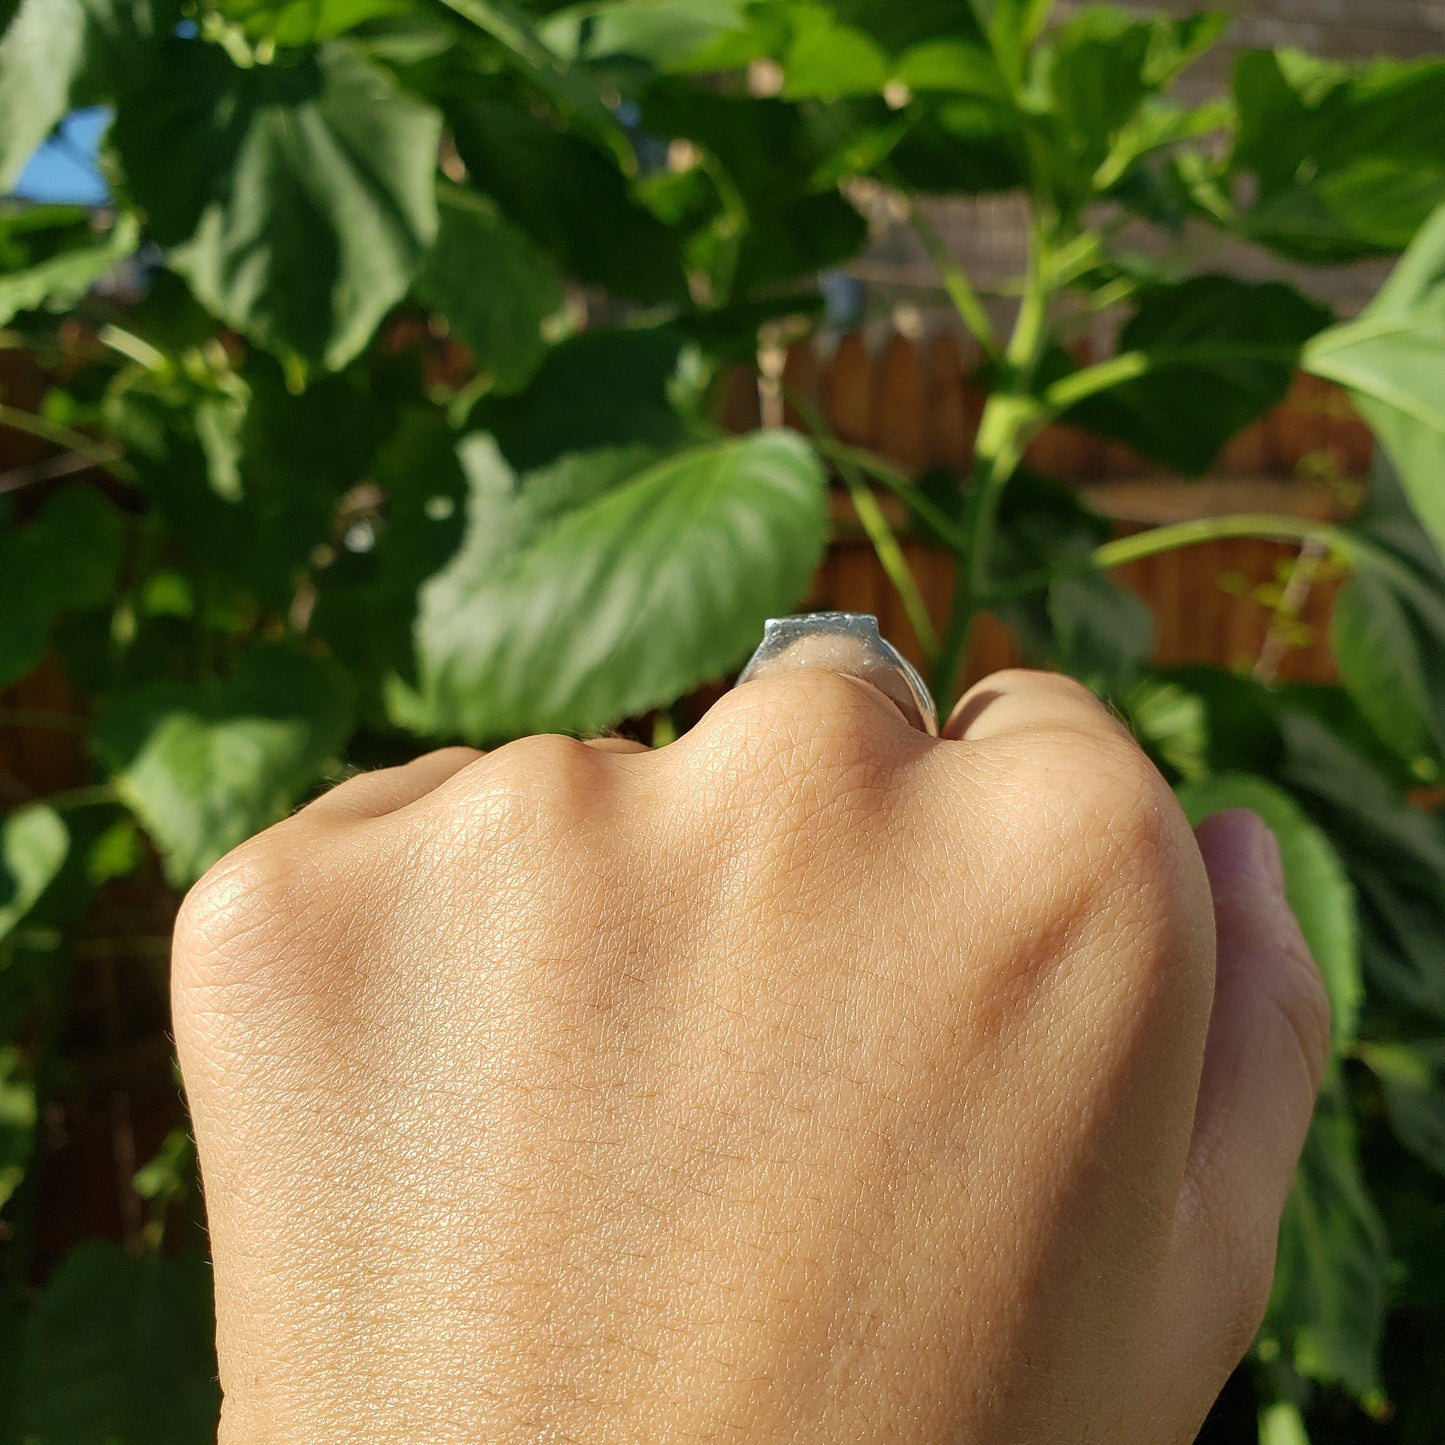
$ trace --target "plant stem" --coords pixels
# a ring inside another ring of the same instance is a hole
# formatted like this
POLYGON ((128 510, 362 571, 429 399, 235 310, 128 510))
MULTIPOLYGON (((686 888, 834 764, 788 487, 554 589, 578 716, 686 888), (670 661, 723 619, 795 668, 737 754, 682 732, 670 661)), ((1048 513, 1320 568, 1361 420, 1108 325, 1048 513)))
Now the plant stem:
POLYGON ((1349 557, 1357 551, 1352 537, 1340 526, 1313 519, 1273 514, 1237 514, 1223 517, 1200 519, 1158 527, 1142 533, 1103 544, 1093 552, 1093 565, 1103 570, 1109 570, 1143 558, 1215 540, 1244 537, 1286 540, 1306 540, 1320 543, 1330 551, 1349 557))
POLYGON ((909 217, 911 227, 928 254, 958 315, 968 330, 992 359, 1000 354, 1001 342, 977 292, 965 271, 952 256, 937 230, 915 200, 909 199, 909 217))
POLYGON ((1073 568, 1048 568, 1024 575, 990 591, 978 600, 983 607, 1028 596, 1045 588, 1051 581, 1093 570, 1111 570, 1137 560, 1212 541, 1244 537, 1270 540, 1311 542, 1346 560, 1354 559, 1362 549, 1359 540, 1342 528, 1330 523, 1294 516, 1270 514, 1234 514, 1222 517, 1206 518, 1154 528, 1135 535, 1099 545, 1085 562, 1073 568))
POLYGON ((0 425, 57 445, 86 458, 92 465, 108 471, 121 480, 132 483, 135 479, 135 472, 120 458, 116 448, 99 444, 86 435, 32 413, 0 403, 0 425))
POLYGON ((910 478, 885 460, 861 448, 854 448, 828 437, 818 443, 823 453, 840 465, 845 460, 898 498, 954 551, 963 551, 967 546, 965 535, 954 520, 935 504, 920 493, 910 478))
POLYGON ((900 545, 875 497, 858 469, 844 456, 834 459, 861 523, 884 570, 899 596, 919 644, 926 655, 931 656, 937 652, 938 640, 930 614, 900 545))
POLYGON ((967 554, 956 574, 948 628, 934 665, 932 687, 941 711, 952 699, 981 599, 990 589, 990 565, 998 513, 1004 490, 1018 468, 1029 440, 1042 423, 1043 410, 1030 392, 1048 337, 1052 238, 1037 211, 1031 216, 1028 270, 1022 300, 1004 358, 1009 373, 1004 389, 991 394, 985 406, 976 443, 973 502, 969 521, 967 554))
POLYGON ((937 639, 930 614, 897 538, 863 477, 862 469, 851 449, 835 441, 829 434, 823 416, 808 400, 789 391, 788 400, 807 425, 820 451, 833 462, 848 491, 856 512, 882 567, 899 595, 917 639, 926 654, 932 655, 937 647, 937 639))

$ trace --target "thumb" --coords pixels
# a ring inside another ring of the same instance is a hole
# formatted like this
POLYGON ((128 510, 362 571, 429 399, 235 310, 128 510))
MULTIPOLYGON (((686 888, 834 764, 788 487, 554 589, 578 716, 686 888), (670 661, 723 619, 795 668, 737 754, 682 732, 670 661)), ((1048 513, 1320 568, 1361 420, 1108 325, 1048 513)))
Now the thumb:
POLYGON ((1206 1325, 1232 1366, 1248 1347, 1262 1319, 1271 1286, 1280 1221, 1328 1061, 1331 1017, 1325 986, 1284 894, 1284 873, 1275 836, 1255 813, 1235 809, 1207 819, 1195 832, 1212 888, 1217 944, 1215 992, 1193 1132, 1175 1234, 1175 1246, 1190 1323, 1179 1322, 1184 1337, 1199 1341, 1200 1325, 1206 1325))

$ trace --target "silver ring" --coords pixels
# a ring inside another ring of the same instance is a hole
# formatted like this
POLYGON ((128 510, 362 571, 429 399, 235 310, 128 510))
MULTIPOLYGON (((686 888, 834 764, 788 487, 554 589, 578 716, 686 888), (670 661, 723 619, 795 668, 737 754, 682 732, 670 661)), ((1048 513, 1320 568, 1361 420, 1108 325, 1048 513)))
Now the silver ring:
POLYGON ((939 736, 939 718, 932 696, 918 671, 881 635, 875 616, 864 614, 829 612, 767 620, 762 642, 738 678, 738 686, 773 674, 805 668, 832 671, 869 682, 895 704, 910 725, 933 737, 939 736))

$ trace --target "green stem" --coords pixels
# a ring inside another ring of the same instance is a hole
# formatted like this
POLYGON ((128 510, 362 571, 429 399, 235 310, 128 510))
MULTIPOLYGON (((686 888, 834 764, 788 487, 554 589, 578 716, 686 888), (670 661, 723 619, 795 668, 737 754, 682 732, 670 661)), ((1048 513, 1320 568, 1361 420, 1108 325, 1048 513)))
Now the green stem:
POLYGON ((937 230, 915 201, 909 200, 910 226, 927 252, 960 319, 991 359, 997 359, 1001 349, 1000 340, 977 291, 965 271, 952 256, 937 230))
POLYGON ((820 440, 820 450, 841 467, 844 461, 853 466, 898 498, 952 550, 962 552, 967 546, 965 534, 953 519, 921 493, 908 476, 881 458, 863 449, 854 448, 830 438, 820 440))
POLYGON ((121 458, 117 449, 97 443, 93 438, 32 413, 0 403, 0 425, 54 444, 85 457, 96 467, 106 470, 123 481, 131 482, 135 481, 135 473, 121 458))
POLYGON ((1282 540, 1308 540, 1320 543, 1336 554, 1351 558, 1357 550, 1353 537, 1339 526, 1314 519, 1272 514, 1237 514, 1223 517, 1199 519, 1160 527, 1101 545, 1093 553, 1093 565, 1105 571, 1161 553, 1216 540, 1245 537, 1282 540))
POLYGON ((937 652, 938 639, 926 604, 900 545, 875 497, 859 472, 849 461, 839 458, 837 465, 860 521, 884 570, 899 596, 919 644, 926 655, 931 656, 937 652))
POLYGON ((1073 373, 1050 386, 1043 395, 1047 414, 1054 416, 1095 395, 1156 371, 1171 368, 1191 367, 1210 362, 1273 361, 1291 365, 1299 360, 1299 348, 1266 343, 1228 345, 1124 352, 1073 373))
POLYGON ((956 573, 948 629, 935 662, 932 687, 941 710, 951 702, 981 599, 990 589, 990 566, 997 520, 1003 493, 1019 466, 1029 441, 1043 423, 1042 409, 1030 391, 1048 339, 1052 238, 1038 213, 1031 216, 1028 270, 1021 304, 1004 358, 1009 373, 1005 388, 991 395, 985 406, 976 443, 973 503, 969 521, 967 554, 956 573))
POLYGON ((875 497, 867 485, 851 449, 835 442, 828 434, 824 418, 808 400, 789 391, 788 400, 807 425, 819 450, 833 462, 848 491, 860 521, 886 574, 900 597, 920 646, 930 657, 937 649, 937 639, 930 614, 900 545, 875 497))
POLYGON ((1229 516, 1200 519, 1158 527, 1129 537, 1114 540, 1096 547, 1087 562, 1076 567, 1039 569, 996 588, 980 599, 980 605, 989 606, 1031 595, 1048 586, 1054 580, 1095 570, 1110 570, 1141 559, 1213 541, 1241 537, 1286 541, 1313 541, 1326 547, 1332 554, 1352 561, 1362 549, 1358 538, 1337 525, 1312 519, 1277 514, 1234 514, 1229 516))

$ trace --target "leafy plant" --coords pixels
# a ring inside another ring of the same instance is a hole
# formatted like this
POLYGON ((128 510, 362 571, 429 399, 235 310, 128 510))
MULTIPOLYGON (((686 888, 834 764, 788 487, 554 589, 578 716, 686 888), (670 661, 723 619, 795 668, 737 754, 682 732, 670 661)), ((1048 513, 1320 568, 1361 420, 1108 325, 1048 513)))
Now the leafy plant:
POLYGON ((125 1251, 59 1236, 41 1201, 59 1163, 45 1138, 48 1105, 98 1088, 88 1037, 143 1051, 163 1019, 165 934, 178 893, 224 851, 348 767, 394 760, 431 741, 669 721, 670 704, 741 662, 766 617, 796 606, 826 545, 828 473, 845 484, 930 657, 938 699, 950 702, 980 614, 1008 620, 1028 654, 1107 689, 1195 814, 1238 802, 1261 810, 1281 836, 1293 902, 1325 968, 1335 1004, 1335 1061, 1284 1226, 1276 1291, 1261 1339, 1220 1406, 1258 1421, 1261 1441, 1437 1442, 1445 1291, 1436 1245, 1445 1216, 1445 818, 1410 801, 1445 759, 1445 63, 1331 64, 1288 50, 1240 55, 1228 93, 1185 106, 1170 87, 1223 33, 1220 17, 1144 18, 1096 7, 1053 23, 1045 0, 73 0, 0 0, 0 183, 73 107, 109 106, 107 215, 39 205, 0 212, 0 322, 50 377, 38 411, 0 399, 0 423, 54 454, 0 478, 0 686, 60 662, 75 709, 0 711, 0 726, 54 730, 82 745, 89 775, 44 798, 7 775, 0 857, 0 1441, 210 1440, 216 1404, 193 1163, 175 1130, 120 1201, 125 1251), (986 399, 970 473, 919 482, 806 417, 808 432, 725 436, 714 419, 729 369, 818 321, 818 273, 859 253, 869 229, 854 201, 868 191, 893 196, 934 261, 958 320, 983 350, 986 399), (1058 422, 1125 444, 1164 468, 1195 476, 1283 396, 1300 367, 1348 387, 1383 448, 1366 506, 1344 525, 1280 515, 1221 516, 1119 537, 1072 492, 1023 465, 1032 441, 1058 422), (1110 576, 1124 562, 1213 539, 1255 536, 1312 542, 1350 574, 1333 622, 1341 688, 1274 687, 1221 671, 1149 669, 1149 616, 1110 576), (1309 266, 1405 254, 1365 314, 1341 319, 1305 286, 1184 270, 1169 241, 1188 225, 1309 266), (1029 215, 1027 268, 1005 297, 984 297, 932 228, 922 197, 1016 193, 1029 215), (958 558, 948 616, 932 619, 877 494, 900 497, 916 530, 958 558), (1122 313, 1114 354, 1081 364, 1069 342, 1082 316, 1122 313), (146 280, 129 302, 88 288, 130 254, 146 280), (1161 238, 1147 258, 1131 248, 1142 227, 1161 238))

